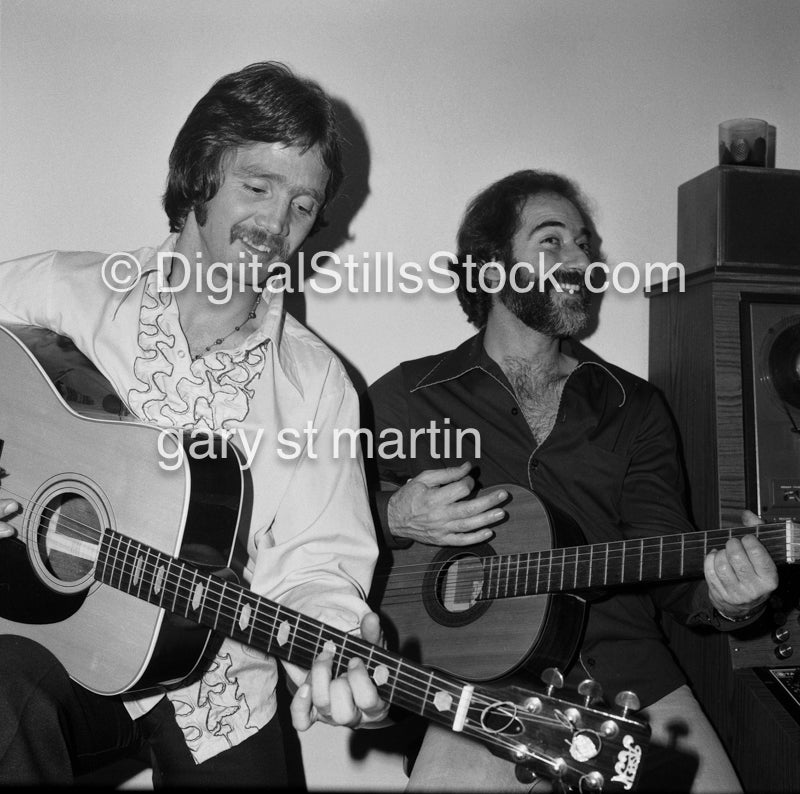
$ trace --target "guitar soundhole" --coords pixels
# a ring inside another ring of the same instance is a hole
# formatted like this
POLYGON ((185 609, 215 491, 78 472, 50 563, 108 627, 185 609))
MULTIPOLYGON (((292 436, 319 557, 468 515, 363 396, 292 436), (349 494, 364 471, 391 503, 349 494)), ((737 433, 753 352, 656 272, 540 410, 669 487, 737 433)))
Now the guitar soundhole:
POLYGON ((49 500, 43 508, 37 530, 37 550, 46 570, 61 583, 75 583, 90 575, 94 567, 100 543, 101 527, 98 516, 91 503, 84 497, 78 494, 62 493, 49 500))
POLYGON ((485 613, 491 604, 490 600, 480 600, 484 584, 484 570, 482 558, 493 553, 490 546, 483 544, 478 547, 473 547, 467 552, 461 550, 443 549, 433 560, 425 574, 423 585, 423 603, 429 615, 441 625, 457 627, 470 623, 485 613))

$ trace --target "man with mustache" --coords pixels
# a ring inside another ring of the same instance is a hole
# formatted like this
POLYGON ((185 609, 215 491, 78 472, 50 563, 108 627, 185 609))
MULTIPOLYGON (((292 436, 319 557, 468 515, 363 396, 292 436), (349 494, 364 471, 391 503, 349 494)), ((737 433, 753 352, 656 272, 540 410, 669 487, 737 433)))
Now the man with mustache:
MULTIPOLYGON (((489 186, 471 201, 459 230, 455 273, 460 304, 479 333, 454 350, 401 364, 378 380, 370 389, 377 438, 390 428, 407 442, 415 428, 449 427, 477 429, 480 449, 473 434, 463 434, 462 459, 449 458, 416 439, 417 457, 387 456, 377 460, 383 489, 375 497, 387 543, 465 546, 491 539, 493 525, 504 517, 505 492, 490 487, 509 482, 530 488, 552 506, 576 520, 590 544, 692 531, 683 503, 683 478, 673 428, 663 399, 647 382, 601 360, 571 339, 586 329, 591 288, 586 276, 599 254, 599 242, 587 205, 576 185, 558 174, 528 170, 514 173, 489 186), (486 490, 472 499, 476 484, 486 490)), ((719 740, 690 691, 656 621, 656 606, 689 623, 731 630, 755 619, 778 582, 775 564, 752 534, 706 556, 704 581, 604 591, 590 600, 588 621, 578 656, 565 676, 573 691, 582 679, 595 679, 611 699, 622 690, 636 691, 653 730, 654 743, 669 744, 669 727, 679 720, 685 730, 677 746, 700 757, 692 792, 737 791, 741 786, 719 740)), ((430 725, 410 777, 410 789, 521 791, 531 785, 515 778, 514 766, 471 740, 430 725)), ((678 771, 671 762, 641 786, 666 791, 686 790, 690 784, 666 773, 678 771)))
MULTIPOLYGON (((364 601, 377 552, 360 459, 334 459, 332 433, 358 424, 357 398, 341 363, 315 336, 284 312, 281 285, 267 284, 270 265, 287 260, 319 225, 343 178, 338 130, 330 98, 315 83, 295 76, 282 63, 256 63, 218 80, 190 113, 173 146, 164 205, 172 233, 163 244, 120 255, 50 252, 0 264, 0 322, 40 326, 71 338, 112 384, 134 418, 168 428, 230 432, 261 443, 251 462, 253 500, 244 577, 254 592, 375 643, 381 630, 364 601), (314 432, 298 455, 280 444, 281 432, 312 425, 314 432)), ((149 696, 99 697, 72 682, 53 655, 29 639, 0 636, 0 782, 7 784, 62 784, 145 741, 149 743, 156 785, 286 787, 288 782, 283 733, 276 712, 277 660, 226 638, 203 676, 149 696)), ((360 661, 332 683, 330 654, 314 664, 314 676, 286 664, 287 672, 298 689, 292 712, 300 730, 319 720, 356 726, 381 720, 386 710, 360 661)), ((17 532, 24 504, 0 498, 0 538, 17 532)))

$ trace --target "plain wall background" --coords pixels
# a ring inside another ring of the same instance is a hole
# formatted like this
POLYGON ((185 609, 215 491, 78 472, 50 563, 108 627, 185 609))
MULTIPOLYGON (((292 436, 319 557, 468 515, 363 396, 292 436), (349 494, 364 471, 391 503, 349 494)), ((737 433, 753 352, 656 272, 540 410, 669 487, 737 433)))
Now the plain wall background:
MULTIPOLYGON (((357 124, 351 125, 351 180, 338 214, 353 216, 318 242, 375 270, 376 252, 425 265, 435 251, 450 250, 466 200, 490 182, 519 168, 538 167, 560 171, 577 179, 594 202, 609 262, 672 262, 676 254, 676 187, 717 164, 717 123, 740 115, 764 118, 777 127, 777 167, 800 168, 799 50, 800 6, 795 0, 539 0, 435 2, 420 0, 311 0, 137 1, 124 4, 94 0, 4 0, 0 6, 0 207, 0 260, 52 248, 113 251, 161 242, 168 230, 160 205, 170 147, 189 110, 216 78, 256 60, 279 59, 316 80, 346 105, 357 124)), ((422 293, 305 295, 306 323, 347 359, 361 387, 402 360, 448 348, 472 334, 454 296, 422 293)), ((376 751, 351 759, 347 732, 321 726, 302 738, 311 788, 404 787, 397 755, 376 751)), ((609 293, 602 302, 597 331, 586 341, 595 351, 640 375, 647 375, 648 304, 641 290, 629 295, 609 293)))

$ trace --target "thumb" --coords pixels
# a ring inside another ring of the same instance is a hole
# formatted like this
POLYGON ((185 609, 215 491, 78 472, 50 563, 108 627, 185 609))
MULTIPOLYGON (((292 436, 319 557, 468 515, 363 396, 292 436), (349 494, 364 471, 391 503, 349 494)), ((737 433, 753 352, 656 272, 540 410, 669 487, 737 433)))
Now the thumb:
POLYGON ((757 515, 749 510, 743 510, 741 514, 741 519, 744 526, 752 527, 757 526, 764 523, 762 519, 757 515))
POLYGON ((361 635, 363 639, 375 645, 381 645, 383 640, 379 617, 375 612, 369 612, 362 618, 361 625, 361 635))

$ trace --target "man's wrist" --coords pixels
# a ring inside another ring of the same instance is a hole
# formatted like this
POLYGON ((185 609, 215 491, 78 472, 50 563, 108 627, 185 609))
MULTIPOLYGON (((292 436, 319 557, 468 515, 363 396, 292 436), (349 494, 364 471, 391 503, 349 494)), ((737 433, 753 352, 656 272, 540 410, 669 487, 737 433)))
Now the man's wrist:
POLYGON ((716 613, 724 620, 732 623, 743 623, 741 622, 749 621, 758 616, 763 612, 766 606, 766 601, 743 614, 731 616, 726 614, 720 609, 716 607, 715 608, 716 613))

